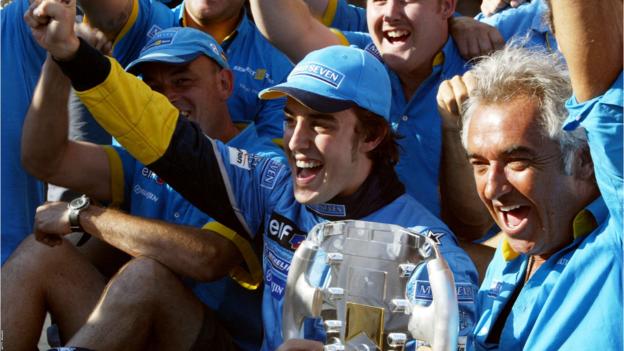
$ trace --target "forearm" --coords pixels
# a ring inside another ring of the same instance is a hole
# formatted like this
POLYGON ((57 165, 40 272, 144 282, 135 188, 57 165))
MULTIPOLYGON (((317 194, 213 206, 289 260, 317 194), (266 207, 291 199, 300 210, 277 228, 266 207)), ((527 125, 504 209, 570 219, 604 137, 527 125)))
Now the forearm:
POLYGON ((459 129, 446 127, 443 130, 443 147, 440 170, 440 186, 442 219, 460 239, 470 241, 480 238, 493 224, 493 220, 477 194, 472 168, 465 154, 459 134, 459 129))
POLYGON ((294 62, 300 61, 307 53, 327 46, 340 44, 338 38, 326 27, 314 17, 306 4, 300 0, 282 0, 278 1, 252 0, 250 2, 252 11, 256 24, 264 36, 289 57, 294 62))
POLYGON ((193 227, 176 225, 160 221, 130 215, 114 210, 96 206, 92 206, 80 213, 80 222, 83 228, 90 234, 135 257, 140 256, 150 257, 167 266, 175 272, 202 281, 212 281, 225 275, 236 265, 240 263, 242 259, 235 246, 228 240, 213 232, 193 227))
POLYGON ((551 0, 551 5, 555 34, 559 46, 566 60, 569 70, 574 93, 580 103, 603 93, 613 82, 622 69, 623 50, 622 39, 622 0, 605 0, 598 3, 584 0, 551 0))
POLYGON ((68 146, 68 117, 67 105, 70 88, 69 81, 54 62, 49 57, 44 64, 39 81, 36 87, 31 104, 25 119, 23 127, 21 153, 22 163, 25 169, 38 178, 47 181, 61 163, 63 155, 68 146))

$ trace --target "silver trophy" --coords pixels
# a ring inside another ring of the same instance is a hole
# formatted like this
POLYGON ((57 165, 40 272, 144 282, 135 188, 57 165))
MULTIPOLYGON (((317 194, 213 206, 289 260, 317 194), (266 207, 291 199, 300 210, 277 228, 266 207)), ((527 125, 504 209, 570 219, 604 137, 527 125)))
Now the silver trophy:
POLYGON ((436 243, 430 237, 393 225, 361 221, 338 221, 316 225, 296 250, 288 274, 283 311, 282 327, 284 339, 301 338, 301 330, 305 317, 321 318, 327 334, 326 351, 355 350, 402 350, 409 339, 417 340, 419 345, 427 344, 434 350, 455 350, 457 346, 458 322, 458 306, 453 276, 436 243), (411 303, 407 290, 411 278, 422 275, 425 268, 428 274, 432 300, 428 306, 411 303))

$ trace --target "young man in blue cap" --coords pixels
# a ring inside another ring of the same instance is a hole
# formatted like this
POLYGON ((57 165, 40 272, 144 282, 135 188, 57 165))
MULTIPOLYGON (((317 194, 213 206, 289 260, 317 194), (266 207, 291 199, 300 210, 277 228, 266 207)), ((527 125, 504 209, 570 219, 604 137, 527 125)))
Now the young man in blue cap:
MULTIPOLYGON (((314 225, 329 220, 358 219, 401 225, 422 232, 429 230, 435 233, 462 293, 460 297, 461 330, 470 328, 474 315, 473 292, 477 279, 475 268, 469 258, 457 245, 456 239, 446 226, 406 193, 392 168, 398 158, 397 146, 387 121, 390 113, 389 79, 384 67, 375 57, 360 49, 336 46, 310 53, 291 73, 286 82, 260 92, 262 98, 287 97, 284 143, 289 164, 278 159, 259 156, 242 149, 230 148, 207 137, 180 115, 180 111, 142 82, 124 72, 116 62, 101 55, 76 38, 72 33, 63 31, 66 26, 62 13, 71 10, 52 0, 47 0, 47 5, 55 11, 35 11, 26 17, 36 35, 45 34, 51 41, 41 41, 69 77, 78 94, 101 124, 124 145, 131 154, 161 176, 195 205, 238 233, 246 233, 249 241, 264 240, 263 268, 264 274, 263 324, 265 329, 264 349, 274 350, 283 342, 280 328, 286 275, 295 249, 314 225), (98 68, 83 73, 84 65, 98 68)), ((98 348, 96 330, 111 332, 116 326, 115 322, 101 317, 107 315, 102 311, 70 341, 70 345, 98 348)), ((427 276, 415 276, 413 287, 428 290, 427 276)), ((430 303, 431 296, 416 294, 409 296, 414 303, 430 303)), ((59 235, 51 230, 48 235, 59 235)))
MULTIPOLYGON (((75 142, 67 139, 67 113, 66 106, 69 83, 53 62, 48 60, 25 124, 23 159, 25 167, 39 178, 87 194, 95 200, 120 206, 126 213, 83 201, 83 206, 69 206, 64 202, 47 203, 37 210, 35 237, 52 246, 62 243, 59 247, 51 248, 38 244, 32 236, 23 243, 3 268, 2 321, 4 326, 4 345, 11 349, 29 349, 36 345, 46 309, 50 311, 61 332, 63 340, 68 340, 86 320, 104 289, 105 280, 68 241, 48 240, 43 235, 53 226, 58 233, 68 234, 73 225, 136 258, 128 263, 113 280, 105 295, 114 306, 132 306, 132 312, 112 316, 130 335, 118 334, 97 348, 109 350, 136 345, 149 345, 148 341, 165 348, 170 344, 175 349, 198 345, 227 343, 244 350, 256 350, 262 341, 261 294, 258 288, 262 279, 258 245, 244 240, 239 234, 221 225, 186 201, 159 177, 134 159, 122 148, 75 142), (188 276, 181 282, 175 275, 188 276)), ((235 147, 244 147, 254 152, 278 157, 281 153, 269 139, 258 137, 254 123, 234 125, 228 112, 227 101, 232 91, 232 73, 220 47, 209 35, 191 28, 170 28, 155 35, 128 69, 142 75, 143 81, 162 94, 187 119, 195 122, 199 131, 235 147)))

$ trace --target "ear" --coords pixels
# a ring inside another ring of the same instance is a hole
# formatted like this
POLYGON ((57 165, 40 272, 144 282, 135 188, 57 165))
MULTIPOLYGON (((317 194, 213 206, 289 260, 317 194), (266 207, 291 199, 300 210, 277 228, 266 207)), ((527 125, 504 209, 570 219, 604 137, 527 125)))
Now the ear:
POLYGON ((580 180, 587 181, 593 181, 594 177, 594 168, 593 161, 590 154, 588 146, 585 146, 575 151, 575 157, 572 173, 574 177, 580 180))
POLYGON ((437 0, 440 1, 440 9, 442 14, 445 19, 448 19, 452 17, 454 13, 456 8, 457 0, 437 0))
POLYGON ((373 150, 380 144, 384 137, 389 131, 387 126, 383 126, 385 130, 377 132, 374 136, 372 135, 362 135, 360 139, 360 143, 359 148, 362 153, 367 153, 373 150))
POLYGON ((224 68, 217 72, 217 81, 218 85, 217 87, 221 97, 224 101, 228 99, 232 93, 233 89, 233 74, 231 70, 224 68))

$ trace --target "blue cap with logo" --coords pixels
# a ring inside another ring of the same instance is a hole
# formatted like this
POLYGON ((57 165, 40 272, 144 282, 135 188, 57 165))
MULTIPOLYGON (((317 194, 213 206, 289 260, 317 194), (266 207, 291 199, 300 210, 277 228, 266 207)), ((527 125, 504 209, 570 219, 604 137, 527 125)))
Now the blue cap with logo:
POLYGON ((173 27, 158 32, 149 40, 140 53, 139 57, 126 67, 127 72, 136 73, 140 70, 138 68, 142 63, 151 62, 158 62, 174 64, 183 64, 188 63, 194 60, 200 55, 205 55, 213 60, 219 65, 224 68, 229 68, 224 52, 220 45, 209 35, 196 29, 187 27, 173 27))
POLYGON ((258 94, 261 99, 274 99, 288 95, 304 105, 316 111, 324 113, 331 113, 341 111, 354 106, 358 106, 389 120, 391 101, 391 85, 386 69, 380 61, 368 52, 354 47, 342 46, 332 46, 311 52, 300 62, 293 69, 284 83, 265 89, 258 94))

